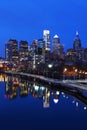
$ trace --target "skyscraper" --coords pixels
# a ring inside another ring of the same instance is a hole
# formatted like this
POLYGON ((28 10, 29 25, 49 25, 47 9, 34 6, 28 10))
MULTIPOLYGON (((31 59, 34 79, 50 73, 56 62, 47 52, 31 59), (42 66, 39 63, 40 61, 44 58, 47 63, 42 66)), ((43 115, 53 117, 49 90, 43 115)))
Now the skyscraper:
POLYGON ((64 55, 64 46, 60 43, 60 39, 56 34, 53 38, 52 46, 53 50, 53 53, 58 55, 61 56, 62 56, 63 53, 64 55))
POLYGON ((20 41, 19 46, 19 55, 20 61, 27 61, 28 59, 28 42, 26 41, 20 41))
POLYGON ((19 55, 18 52, 18 44, 17 40, 11 39, 5 44, 5 52, 6 60, 11 61, 18 62, 19 55))
POLYGON ((76 31, 76 35, 73 45, 73 49, 76 50, 81 49, 81 40, 80 40, 78 31, 76 31))
POLYGON ((43 39, 45 43, 45 49, 46 51, 50 51, 50 31, 48 30, 44 30, 43 33, 43 39))

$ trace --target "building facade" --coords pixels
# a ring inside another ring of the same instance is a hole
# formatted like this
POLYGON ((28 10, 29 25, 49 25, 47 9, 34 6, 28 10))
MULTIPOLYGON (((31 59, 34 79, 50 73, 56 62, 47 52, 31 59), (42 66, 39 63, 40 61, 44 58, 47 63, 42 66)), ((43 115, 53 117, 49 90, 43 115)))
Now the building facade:
POLYGON ((53 38, 52 46, 53 50, 53 54, 56 55, 57 55, 61 58, 64 57, 64 46, 60 43, 60 39, 56 34, 53 38))
POLYGON ((76 35, 73 45, 73 49, 76 50, 81 49, 81 41, 79 37, 79 34, 76 30, 76 35))
POLYGON ((45 49, 47 52, 50 51, 50 31, 48 30, 44 30, 43 33, 43 39, 45 43, 45 49))
POLYGON ((23 61, 28 61, 28 42, 26 41, 20 41, 19 46, 19 56, 20 62, 23 61))
POLYGON ((17 40, 11 39, 5 44, 5 54, 6 60, 11 61, 18 62, 19 57, 18 50, 18 44, 17 40))

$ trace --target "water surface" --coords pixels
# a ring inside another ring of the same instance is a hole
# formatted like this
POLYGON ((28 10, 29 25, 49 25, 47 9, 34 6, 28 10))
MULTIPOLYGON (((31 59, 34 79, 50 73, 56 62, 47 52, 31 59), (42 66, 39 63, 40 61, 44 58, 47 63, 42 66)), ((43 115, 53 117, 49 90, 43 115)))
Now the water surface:
POLYGON ((2 76, 1 74, 0 79, 0 130, 52 130, 78 130, 86 130, 87 128, 87 105, 86 101, 87 95, 87 91, 83 92, 80 90, 74 90, 70 91, 69 89, 62 90, 64 89, 57 86, 55 89, 54 86, 46 85, 37 82, 24 79, 25 78, 9 77, 4 75, 2 76))

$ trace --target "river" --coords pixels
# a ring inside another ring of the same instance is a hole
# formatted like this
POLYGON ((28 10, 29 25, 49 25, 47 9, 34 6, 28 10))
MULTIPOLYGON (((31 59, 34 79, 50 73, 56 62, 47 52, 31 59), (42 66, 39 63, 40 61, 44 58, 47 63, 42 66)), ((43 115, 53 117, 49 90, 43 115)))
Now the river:
POLYGON ((59 130, 83 130, 87 129, 87 91, 82 91, 78 89, 72 90, 62 88, 64 87, 58 86, 52 86, 36 82, 35 80, 31 81, 31 80, 18 77, 7 76, 5 75, 0 75, 0 130, 59 130))

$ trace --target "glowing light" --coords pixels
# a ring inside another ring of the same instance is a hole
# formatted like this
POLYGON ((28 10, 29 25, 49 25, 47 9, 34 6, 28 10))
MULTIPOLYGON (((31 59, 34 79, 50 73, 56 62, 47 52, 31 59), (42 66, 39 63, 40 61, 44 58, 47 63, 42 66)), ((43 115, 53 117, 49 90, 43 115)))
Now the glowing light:
POLYGON ((74 104, 75 102, 73 99, 72 103, 74 104))
POLYGON ((87 107, 84 107, 84 111, 85 109, 86 111, 87 107))
POLYGON ((51 67, 54 65, 50 64, 48 66, 49 68, 53 68, 51 67))
POLYGON ((68 71, 67 70, 67 68, 64 68, 64 72, 68 71))
POLYGON ((76 102, 76 107, 78 107, 78 102, 76 102))
POLYGON ((76 72, 79 70, 75 69, 75 73, 76 72))
POLYGON ((56 35, 52 38, 59 38, 58 35, 56 35))
POLYGON ((45 88, 43 87, 41 87, 42 92, 45 88))
POLYGON ((62 95, 64 95, 64 92, 62 92, 62 95))
POLYGON ((56 104, 60 101, 58 99, 53 99, 54 103, 56 104))
POLYGON ((43 32, 44 36, 46 36, 51 33, 50 32, 49 30, 44 30, 43 32))
POLYGON ((76 31, 76 35, 79 35, 78 31, 76 31))
POLYGON ((39 87, 40 86, 34 86, 35 90, 38 91, 39 87))
POLYGON ((58 95, 61 93, 58 91, 55 93, 58 95))

